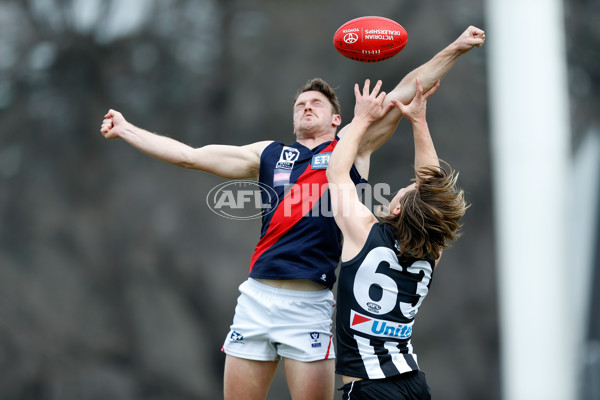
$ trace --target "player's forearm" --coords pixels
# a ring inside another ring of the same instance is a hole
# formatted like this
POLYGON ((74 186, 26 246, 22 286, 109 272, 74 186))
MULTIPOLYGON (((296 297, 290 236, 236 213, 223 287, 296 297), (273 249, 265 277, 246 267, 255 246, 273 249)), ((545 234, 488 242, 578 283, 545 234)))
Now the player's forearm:
POLYGON ((216 145, 208 145, 198 148, 194 148, 170 138, 152 133, 129 124, 120 132, 120 137, 137 149, 154 158, 183 168, 194 169, 210 173, 228 179, 234 179, 257 178, 260 164, 260 155, 262 151, 270 142, 266 141, 244 146, 216 145))
POLYGON ((442 79, 452 68, 462 53, 454 42, 448 46, 434 56, 431 60, 412 71, 404 77, 400 83, 388 94, 386 101, 390 101, 395 99, 405 104, 410 103, 416 92, 416 78, 419 78, 424 91, 429 90, 437 81, 442 79))
POLYGON ((173 139, 146 131, 131 124, 128 124, 121 132, 120 137, 132 146, 142 152, 161 161, 182 167, 188 167, 192 163, 191 156, 193 149, 189 146, 173 139))
POLYGON ((327 176, 330 183, 336 183, 342 181, 347 177, 356 158, 361 140, 369 126, 368 122, 358 118, 354 118, 352 122, 348 125, 347 130, 342 138, 338 142, 329 162, 327 170, 327 176))
POLYGON ((414 149, 415 151, 415 169, 431 165, 439 166, 439 161, 428 126, 426 119, 413 122, 414 149))

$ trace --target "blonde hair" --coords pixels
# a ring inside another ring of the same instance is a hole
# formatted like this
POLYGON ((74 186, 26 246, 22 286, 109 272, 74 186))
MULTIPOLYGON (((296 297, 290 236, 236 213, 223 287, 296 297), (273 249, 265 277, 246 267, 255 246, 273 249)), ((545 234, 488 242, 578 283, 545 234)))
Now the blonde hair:
POLYGON ((465 201, 463 191, 456 186, 458 173, 452 170, 449 164, 444 162, 448 169, 438 166, 425 166, 415 170, 416 176, 416 188, 409 191, 400 199, 401 212, 397 215, 392 214, 382 217, 382 221, 391 225, 396 229, 396 236, 400 249, 399 257, 422 258, 429 257, 433 259, 438 259, 442 250, 449 247, 451 242, 457 240, 461 235, 460 229, 462 225, 459 221, 464 215, 468 206, 465 201))

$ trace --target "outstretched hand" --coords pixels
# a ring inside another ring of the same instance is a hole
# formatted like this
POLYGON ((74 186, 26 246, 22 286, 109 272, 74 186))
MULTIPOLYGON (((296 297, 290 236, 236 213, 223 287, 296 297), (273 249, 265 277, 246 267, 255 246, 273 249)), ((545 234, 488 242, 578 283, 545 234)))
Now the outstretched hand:
POLYGON ((419 78, 416 78, 416 94, 410 103, 406 105, 397 100, 392 100, 392 104, 400 109, 404 117, 412 123, 421 122, 425 121, 426 117, 426 106, 428 98, 434 93, 440 85, 440 81, 439 80, 425 93, 419 78))
POLYGON ((458 51, 465 53, 471 50, 474 46, 481 47, 485 42, 486 35, 484 31, 478 28, 473 26, 469 26, 466 31, 461 34, 455 41, 454 43, 457 47, 458 51))
POLYGON ((111 109, 104 117, 101 127, 100 131, 106 139, 113 139, 120 138, 120 132, 127 122, 121 113, 117 111, 111 109))
POLYGON ((386 96, 386 92, 380 92, 382 84, 381 80, 378 81, 370 93, 370 80, 366 79, 361 93, 358 84, 355 84, 354 89, 356 100, 354 115, 354 119, 361 119, 369 123, 376 121, 383 117, 388 111, 394 107, 392 103, 382 106, 386 96))

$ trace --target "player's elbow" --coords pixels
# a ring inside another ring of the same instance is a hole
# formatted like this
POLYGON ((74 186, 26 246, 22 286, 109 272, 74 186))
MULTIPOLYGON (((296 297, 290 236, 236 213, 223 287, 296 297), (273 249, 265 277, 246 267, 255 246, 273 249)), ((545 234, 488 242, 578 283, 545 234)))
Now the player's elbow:
POLYGON ((198 158, 194 150, 190 149, 184 149, 179 152, 176 157, 174 164, 180 167, 188 169, 199 169, 198 158))
POLYGON ((335 167, 331 165, 329 165, 326 170, 326 177, 328 181, 329 182, 333 182, 331 181, 335 179, 335 167))
POLYGON ((329 183, 335 183, 339 182, 343 179, 344 175, 348 175, 348 171, 344 171, 343 168, 340 167, 336 165, 332 165, 330 164, 327 169, 326 172, 326 176, 329 183))

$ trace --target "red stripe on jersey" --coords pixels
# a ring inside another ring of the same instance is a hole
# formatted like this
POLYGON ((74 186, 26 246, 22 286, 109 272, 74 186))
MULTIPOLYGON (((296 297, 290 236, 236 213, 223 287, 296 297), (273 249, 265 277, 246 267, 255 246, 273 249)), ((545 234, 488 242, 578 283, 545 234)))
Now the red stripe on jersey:
POLYGON ((331 348, 332 340, 332 336, 329 337, 329 342, 326 354, 324 359, 326 360, 329 359, 330 352, 331 348))
MULTIPOLYGON (((326 189, 327 178, 324 169, 312 169, 310 162, 305 171, 300 175, 291 189, 282 200, 273 214, 267 231, 264 236, 260 238, 250 262, 250 272, 260 256, 273 245, 301 219, 305 214, 309 212, 322 196, 326 189)), ((337 142, 335 140, 319 153, 332 152, 337 142)))

